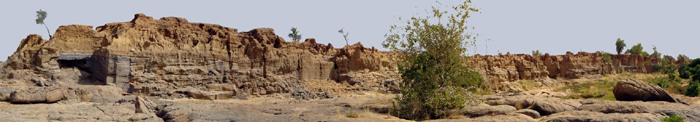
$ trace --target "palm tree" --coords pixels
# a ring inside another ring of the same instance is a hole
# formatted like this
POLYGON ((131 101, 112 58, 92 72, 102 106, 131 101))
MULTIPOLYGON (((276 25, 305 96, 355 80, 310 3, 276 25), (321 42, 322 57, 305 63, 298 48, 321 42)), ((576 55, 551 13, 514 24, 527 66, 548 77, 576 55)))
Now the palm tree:
POLYGON ((294 41, 299 41, 301 38, 301 33, 300 35, 296 27, 292 27, 291 30, 291 34, 290 32, 288 36, 294 41))
POLYGON ((52 38, 52 37, 48 28, 44 21, 45 20, 47 16, 47 12, 40 9, 39 11, 36 11, 37 15, 36 14, 37 18, 35 21, 36 21, 36 24, 41 24, 45 26, 48 34, 49 34, 49 37, 52 38))

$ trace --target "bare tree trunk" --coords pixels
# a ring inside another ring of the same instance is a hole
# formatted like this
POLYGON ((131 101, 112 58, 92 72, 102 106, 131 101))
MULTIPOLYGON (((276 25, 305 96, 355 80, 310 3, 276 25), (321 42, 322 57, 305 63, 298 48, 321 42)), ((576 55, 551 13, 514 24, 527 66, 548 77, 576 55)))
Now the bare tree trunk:
POLYGON ((48 28, 46 24, 42 24, 46 26, 45 27, 47 31, 47 34, 48 32, 50 39, 49 37, 49 41, 52 37, 51 33, 50 35, 50 30, 48 28))

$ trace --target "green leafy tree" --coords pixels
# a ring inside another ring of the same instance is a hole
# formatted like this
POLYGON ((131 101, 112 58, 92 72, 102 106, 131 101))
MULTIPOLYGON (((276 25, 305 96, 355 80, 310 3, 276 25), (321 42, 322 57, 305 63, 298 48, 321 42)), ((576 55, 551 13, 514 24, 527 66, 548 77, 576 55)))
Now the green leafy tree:
POLYGON ((688 96, 694 97, 700 95, 700 58, 697 59, 695 59, 688 64, 684 64, 680 70, 679 68, 680 77, 682 78, 686 77, 684 78, 690 77, 691 81, 690 79, 689 85, 686 91, 685 95, 688 96))
POLYGON ((661 58, 662 63, 668 64, 672 64, 677 61, 676 60, 674 57, 673 57, 669 55, 664 55, 663 58, 661 58))
POLYGON ((40 9, 39 11, 36 11, 37 15, 36 14, 37 19, 35 20, 36 24, 40 24, 44 25, 50 38, 52 38, 50 31, 48 27, 45 23, 44 21, 47 17, 47 12, 40 9))
POLYGON ((293 27, 289 30, 292 32, 288 34, 288 38, 289 37, 294 41, 299 41, 301 38, 302 37, 300 33, 299 35, 299 32, 296 27, 293 27))
POLYGON ((626 43, 622 39, 618 38, 616 42, 616 48, 617 54, 620 54, 622 50, 626 47, 626 43))
POLYGON ((447 117, 450 110, 461 109, 472 99, 468 93, 469 89, 476 88, 482 83, 481 78, 479 74, 469 69, 464 63, 467 47, 475 45, 476 39, 472 34, 467 32, 468 29, 474 27, 467 26, 467 19, 472 13, 480 11, 470 5, 472 0, 468 0, 459 5, 451 7, 450 11, 445 11, 435 7, 430 11, 431 16, 417 17, 415 16, 406 21, 407 25, 403 26, 391 25, 390 34, 386 35, 387 39, 383 42, 383 46, 397 52, 400 59, 397 64, 402 78, 401 93, 396 99, 397 103, 394 111, 397 116, 403 118, 417 120, 421 120, 433 118, 442 118, 447 117))
POLYGON ((691 74, 689 64, 685 63, 683 64, 681 64, 678 69, 679 75, 679 77, 685 79, 689 79, 691 74))
POLYGON ((543 55, 538 51, 540 50, 533 50, 532 52, 532 56, 538 56, 543 55))
POLYGON ((656 46, 652 46, 654 47, 652 48, 654 52, 650 55, 653 57, 660 58, 661 56, 661 52, 660 54, 657 50, 657 47, 656 46))
POLYGON ((643 55, 644 51, 643 50, 642 44, 641 43, 637 43, 639 44, 633 46, 629 49, 628 49, 627 53, 628 52, 633 55, 641 55, 639 54, 643 55))

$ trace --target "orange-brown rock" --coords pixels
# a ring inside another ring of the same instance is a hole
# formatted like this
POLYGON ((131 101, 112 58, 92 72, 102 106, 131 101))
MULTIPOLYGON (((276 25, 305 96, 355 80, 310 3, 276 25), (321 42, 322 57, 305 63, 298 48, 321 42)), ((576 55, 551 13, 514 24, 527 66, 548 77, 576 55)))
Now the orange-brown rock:
POLYGON ((533 56, 524 54, 490 55, 483 56, 477 55, 470 57, 466 64, 471 66, 489 81, 495 85, 499 86, 503 82, 508 82, 520 80, 529 80, 541 78, 562 78, 573 79, 580 78, 587 75, 610 74, 617 74, 625 72, 636 73, 649 73, 653 72, 653 65, 661 63, 657 58, 647 57, 643 57, 640 55, 611 55, 611 62, 604 61, 602 57, 594 53, 579 52, 577 55, 567 51, 566 55, 551 55, 547 54, 540 56, 533 56))
MULTIPOLYGON (((338 49, 329 44, 319 44, 312 37, 303 42, 287 42, 270 28, 260 28, 241 33, 236 29, 213 24, 199 23, 192 23, 183 18, 173 17, 165 17, 157 20, 143 14, 136 14, 133 20, 126 22, 109 23, 95 28, 84 25, 70 25, 60 26, 51 40, 47 41, 36 35, 30 35, 22 41, 16 52, 8 59, 5 69, 16 72, 29 70, 46 79, 53 79, 61 68, 76 68, 81 70, 81 79, 94 79, 102 84, 116 86, 128 92, 153 95, 167 93, 180 88, 199 88, 206 90, 213 88, 211 92, 222 90, 245 94, 260 95, 276 93, 286 93, 304 86, 299 82, 310 81, 348 82, 354 85, 353 77, 360 75, 349 75, 354 72, 370 73, 380 71, 393 70, 387 67, 389 60, 386 52, 381 52, 373 48, 365 48, 360 44, 350 45, 338 49), (208 84, 228 84, 233 88, 216 87, 208 84)), ((383 82, 387 79, 374 79, 362 82, 383 82)))
MULTIPOLYGON (((81 25, 66 25, 58 28, 53 38, 49 42, 36 35, 30 35, 22 41, 17 50, 7 61, 5 67, 8 77, 23 80, 31 80, 25 77, 41 77, 51 84, 56 80, 63 80, 60 69, 69 68, 80 68, 80 79, 92 83, 115 86, 129 93, 163 96, 171 95, 176 89, 193 88, 213 92, 228 92, 235 95, 245 94, 260 95, 279 93, 287 93, 304 87, 306 81, 324 81, 342 83, 361 87, 365 90, 396 91, 400 78, 394 66, 394 53, 379 51, 375 47, 367 48, 359 43, 338 48, 330 44, 319 44, 316 39, 310 38, 302 42, 288 42, 275 34, 273 29, 267 28, 254 29, 247 32, 240 32, 236 29, 213 24, 199 23, 192 23, 183 18, 173 17, 165 17, 157 20, 142 14, 136 14, 132 21, 111 23, 96 27, 81 25)), ((613 74, 625 72, 644 73, 652 72, 654 64, 659 64, 658 59, 632 55, 611 55, 611 62, 606 62, 597 54, 581 52, 576 55, 567 51, 566 55, 553 55, 533 56, 523 54, 488 56, 474 55, 466 63, 483 75, 485 79, 497 87, 503 82, 544 78, 578 78, 585 75, 606 74, 613 74)))

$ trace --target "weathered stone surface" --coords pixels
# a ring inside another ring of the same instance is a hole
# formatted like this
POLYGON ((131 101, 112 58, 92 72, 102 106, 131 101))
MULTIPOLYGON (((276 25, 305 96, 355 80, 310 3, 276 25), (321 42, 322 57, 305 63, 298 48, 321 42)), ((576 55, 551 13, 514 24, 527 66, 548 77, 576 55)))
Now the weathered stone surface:
POLYGON ((190 97, 196 99, 217 100, 222 100, 231 98, 232 94, 232 92, 211 91, 206 91, 194 89, 189 89, 185 91, 182 91, 182 93, 186 94, 190 97))
POLYGON ((668 92, 657 86, 643 81, 633 80, 626 80, 622 81, 618 81, 616 85, 613 90, 613 92, 617 100, 624 101, 633 101, 637 100, 646 101, 661 101, 676 102, 674 98, 670 96, 668 92))
POLYGON ((22 87, 12 92, 10 102, 15 103, 52 103, 64 99, 65 95, 64 97, 65 90, 57 87, 22 87))
POLYGON ((535 122, 536 120, 526 115, 520 114, 507 114, 505 115, 486 116, 482 116, 473 118, 452 119, 450 119, 430 120, 429 122, 535 122))
MULTIPOLYGON (((497 91, 505 91, 510 89, 500 83, 522 80, 531 80, 541 78, 558 78, 560 77, 572 79, 580 78, 587 75, 606 74, 616 74, 624 72, 639 73, 649 73, 653 72, 653 65, 660 63, 658 58, 650 57, 643 57, 640 55, 611 55, 611 62, 604 61, 602 57, 595 53, 580 52, 576 54, 567 51, 566 55, 553 55, 545 54, 541 56, 533 56, 525 54, 487 55, 485 56, 477 55, 470 57, 467 63, 488 80, 495 86, 497 91)), ((674 64, 680 64, 688 61, 678 61, 674 64)))
POLYGON ((540 116, 540 115, 537 111, 530 109, 521 109, 514 112, 517 113, 529 116, 533 118, 539 118, 540 116))
POLYGON ((122 94, 124 93, 121 88, 117 87, 107 86, 86 86, 80 88, 84 89, 92 94, 90 101, 91 102, 109 103, 113 103, 118 101, 122 98, 122 94))
POLYGON ((657 122, 663 117, 656 114, 644 113, 637 113, 623 114, 619 113, 605 114, 597 112, 583 111, 567 111, 565 112, 557 113, 541 119, 543 121, 547 121, 547 122, 551 121, 568 122, 657 122))
POLYGON ((12 87, 0 87, 0 101, 8 101, 12 98, 11 97, 12 92, 13 92, 18 88, 12 87))
POLYGON ((577 101, 558 99, 535 99, 531 107, 531 109, 538 111, 541 115, 548 115, 556 113, 565 111, 576 110, 581 104, 577 101))
POLYGON ((80 88, 73 88, 73 90, 66 90, 66 95, 65 93, 66 101, 71 103, 76 102, 89 102, 92 100, 93 94, 90 92, 84 89, 80 88))
POLYGON ((467 116, 473 117, 477 117, 487 115, 503 115, 516 111, 516 108, 512 106, 504 105, 491 106, 486 104, 478 104, 480 105, 472 106, 468 106, 459 112, 467 116))
POLYGON ((279 93, 288 93, 294 89, 304 87, 300 83, 311 80, 348 82, 353 85, 358 83, 370 87, 381 87, 386 79, 397 79, 398 75, 390 65, 392 61, 390 53, 378 51, 374 48, 367 48, 358 43, 337 49, 329 44, 318 44, 315 39, 308 39, 304 42, 287 42, 281 37, 277 36, 272 28, 260 28, 241 33, 236 29, 213 24, 199 23, 190 23, 185 18, 165 17, 157 20, 142 14, 136 14, 132 21, 105 24, 93 30, 93 26, 77 25, 67 25, 59 27, 51 41, 42 40, 39 35, 31 35, 23 40, 15 54, 9 57, 6 69, 15 70, 33 70, 47 80, 61 68, 76 68, 81 70, 85 76, 89 76, 105 85, 115 86, 127 93, 152 94, 160 94, 176 89, 192 87, 197 88, 213 88, 207 91, 234 91, 241 94, 260 95, 279 93), (356 74, 365 74, 382 71, 381 76, 355 75, 356 74), (232 87, 211 84, 230 84, 232 87), (378 82, 376 83, 360 83, 362 82, 378 82))
MULTIPOLYGON (((131 116, 136 116, 133 110, 133 104, 129 103, 70 103, 66 104, 58 103, 52 104, 23 104, 19 105, 15 104, 0 104, 0 117, 4 121, 22 121, 20 122, 29 121, 95 121, 130 121, 131 116)), ((164 120, 157 118, 155 114, 149 114, 153 117, 135 117, 144 121, 153 122, 161 122, 164 120)), ((143 116, 142 114, 137 116, 143 116)))
POLYGON ((154 112, 157 105, 154 103, 149 99, 145 97, 140 96, 136 96, 134 101, 135 107, 135 113, 144 113, 149 114, 154 112))

